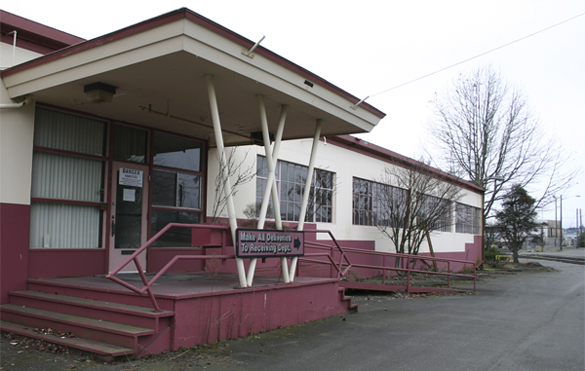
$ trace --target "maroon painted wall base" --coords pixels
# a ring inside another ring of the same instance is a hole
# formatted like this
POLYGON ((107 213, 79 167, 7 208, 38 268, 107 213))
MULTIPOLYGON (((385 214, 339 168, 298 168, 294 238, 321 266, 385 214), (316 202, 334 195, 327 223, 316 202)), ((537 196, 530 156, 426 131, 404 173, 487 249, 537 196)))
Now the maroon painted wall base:
POLYGON ((28 267, 29 239, 30 205, 24 205, 4 203, 0 203, 0 266, 1 294, 0 303, 8 303, 8 292, 14 290, 23 290, 26 286, 28 267))
POLYGON ((40 248, 38 249, 29 249, 29 278, 36 278, 61 277, 87 276, 107 273, 106 270, 106 255, 107 251, 104 249, 62 249, 40 248))

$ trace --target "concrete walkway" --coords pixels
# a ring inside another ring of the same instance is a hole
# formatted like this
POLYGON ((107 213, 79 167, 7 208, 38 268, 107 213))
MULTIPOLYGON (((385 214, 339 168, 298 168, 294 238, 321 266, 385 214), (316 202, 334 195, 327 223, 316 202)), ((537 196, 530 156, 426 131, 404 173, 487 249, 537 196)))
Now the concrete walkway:
MULTIPOLYGON (((583 371, 585 367, 585 266, 542 260, 541 264, 556 270, 546 271, 499 274, 492 278, 484 278, 479 282, 477 294, 433 297, 403 298, 392 295, 364 295, 356 297, 359 307, 359 314, 336 317, 221 343, 198 349, 186 349, 145 360, 139 360, 116 365, 107 365, 85 361, 77 355, 55 355, 22 349, 2 342, 2 364, 3 370, 181 370, 271 370, 275 371, 302 370, 415 370, 508 371, 567 370, 583 371)), ((585 249, 573 250, 574 254, 584 252, 585 249)), ((567 249, 561 254, 573 254, 567 249)))

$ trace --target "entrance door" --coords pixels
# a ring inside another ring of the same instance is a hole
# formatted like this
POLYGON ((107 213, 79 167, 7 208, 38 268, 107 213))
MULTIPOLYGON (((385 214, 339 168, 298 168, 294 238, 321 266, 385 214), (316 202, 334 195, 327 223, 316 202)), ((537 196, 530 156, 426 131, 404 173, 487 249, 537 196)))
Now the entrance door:
MULTIPOLYGON (((117 267, 147 241, 148 221, 148 201, 149 169, 146 165, 113 162, 110 202, 111 206, 109 262, 109 272, 113 271, 117 267)), ((121 272, 138 272, 135 263, 131 261, 121 272)), ((138 256, 142 269, 146 270, 146 250, 138 256)))

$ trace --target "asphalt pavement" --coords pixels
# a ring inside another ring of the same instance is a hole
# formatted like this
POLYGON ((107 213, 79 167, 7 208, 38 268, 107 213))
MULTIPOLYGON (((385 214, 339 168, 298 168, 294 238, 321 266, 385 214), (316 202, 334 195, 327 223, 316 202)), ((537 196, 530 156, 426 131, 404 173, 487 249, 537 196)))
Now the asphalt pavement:
MULTIPOLYGON (((359 304, 359 313, 340 316, 193 349, 185 349, 144 360, 138 360, 112 365, 95 362, 76 354, 54 354, 21 348, 2 340, 2 370, 182 370, 233 371, 256 370, 292 371, 303 370, 391 370, 534 371, 541 370, 584 371, 585 364, 585 266, 542 260, 541 265, 554 269, 527 270, 522 272, 504 272, 480 279, 476 294, 410 297, 403 295, 381 294, 357 295, 354 300, 359 304)), ((585 256, 585 249, 544 252, 569 256, 585 256)))

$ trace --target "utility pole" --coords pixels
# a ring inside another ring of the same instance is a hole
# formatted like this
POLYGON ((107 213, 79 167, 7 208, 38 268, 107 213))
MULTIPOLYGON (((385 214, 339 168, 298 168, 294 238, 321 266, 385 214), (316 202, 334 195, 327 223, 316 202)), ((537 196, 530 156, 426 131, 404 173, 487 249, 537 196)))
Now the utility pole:
POLYGON ((563 195, 562 194, 560 200, 561 200, 560 204, 561 210, 560 208, 561 223, 560 228, 561 226, 561 232, 559 235, 559 247, 563 252, 563 195))
MULTIPOLYGON (((579 235, 580 237, 583 232, 582 230, 583 228, 583 210, 579 209, 579 235)), ((577 237, 577 246, 579 246, 579 237, 577 237)))
POLYGON ((555 196, 553 196, 555 201, 555 223, 554 227, 555 233, 554 239, 553 240, 555 248, 557 240, 556 238, 558 235, 558 225, 557 206, 557 197, 555 196))

